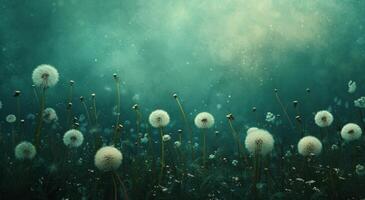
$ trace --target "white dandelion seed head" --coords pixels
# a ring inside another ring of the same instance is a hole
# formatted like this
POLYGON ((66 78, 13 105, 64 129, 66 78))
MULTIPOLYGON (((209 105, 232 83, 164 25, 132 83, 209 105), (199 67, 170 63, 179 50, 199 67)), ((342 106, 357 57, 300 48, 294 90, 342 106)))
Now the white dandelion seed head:
POLYGON ((197 128, 204 129, 210 128, 214 125, 215 121, 213 115, 207 112, 202 112, 198 114, 197 115, 194 120, 194 122, 197 128))
POLYGON ((258 128, 256 127, 252 127, 248 129, 246 133, 247 133, 247 135, 252 132, 258 130, 258 128))
POLYGON ((65 145, 71 148, 76 148, 82 145, 84 138, 82 133, 78 130, 74 129, 70 129, 64 134, 63 141, 65 145))
POLYGON ((32 143, 25 141, 24 141, 20 143, 15 147, 15 155, 16 159, 23 160, 31 160, 35 157, 36 153, 36 149, 32 143))
POLYGON ((57 70, 57 69, 50 65, 46 64, 42 64, 42 65, 37 66, 34 70, 32 74, 32 79, 35 86, 40 87, 46 88, 55 86, 59 80, 59 74, 57 70))
POLYGON ((174 144, 175 147, 178 148, 181 146, 181 142, 179 141, 175 141, 174 144))
POLYGON ((362 130, 359 125, 352 123, 348 123, 342 128, 341 133, 341 137, 346 141, 351 141, 356 140, 360 138, 362 134, 362 130))
POLYGON ((313 136, 304 136, 298 143, 298 150, 299 154, 304 155, 302 156, 318 155, 321 153, 322 149, 322 144, 320 140, 313 136))
POLYGON ((245 146, 246 148, 251 154, 255 154, 256 152, 261 155, 266 155, 272 151, 274 147, 274 139, 272 135, 267 131, 262 129, 258 129, 250 132, 246 137, 245 142, 245 146))
POLYGON ((116 148, 112 146, 107 146, 101 148, 96 152, 94 162, 96 167, 100 170, 105 172, 112 171, 118 169, 122 162, 123 157, 121 152, 116 148))
POLYGON ((58 117, 56 111, 52 108, 46 108, 43 112, 42 114, 43 118, 43 120, 47 123, 57 122, 58 121, 58 117))
POLYGON ((171 138, 171 136, 167 134, 165 134, 165 136, 164 134, 162 138, 163 142, 166 142, 170 140, 171 138))
POLYGON ((149 116, 149 122, 151 125, 152 126, 156 128, 166 127, 169 124, 170 120, 169 114, 166 111, 162 110, 154 110, 149 116))
POLYGON ((11 123, 12 123, 16 122, 16 118, 17 119, 15 115, 14 114, 10 114, 6 116, 6 122, 11 123))
POLYGON ((320 127, 328 127, 332 124, 334 119, 332 114, 328 111, 324 110, 317 112, 314 119, 316 124, 320 127))

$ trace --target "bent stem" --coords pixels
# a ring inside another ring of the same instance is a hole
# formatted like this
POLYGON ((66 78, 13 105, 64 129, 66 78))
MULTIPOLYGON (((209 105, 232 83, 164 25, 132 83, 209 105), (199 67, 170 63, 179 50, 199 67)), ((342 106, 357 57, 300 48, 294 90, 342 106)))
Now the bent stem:
POLYGON ((165 165, 164 147, 163 134, 163 129, 161 126, 160 130, 161 144, 161 164, 160 173, 158 181, 159 185, 160 184, 163 177, 163 172, 165 165))
POLYGON ((240 140, 239 136, 233 126, 232 121, 231 119, 228 119, 229 124, 232 134, 233 137, 236 143, 237 147, 237 149, 239 157, 243 157, 246 160, 245 156, 243 154, 243 148, 240 142, 240 140))
POLYGON ((281 108, 289 123, 291 128, 294 130, 294 127, 292 122, 282 102, 279 96, 277 91, 275 91, 275 95, 278 102, 281 108))
POLYGON ((41 131, 43 123, 43 113, 45 105, 46 97, 46 87, 44 87, 42 88, 41 99, 40 106, 40 110, 38 114, 37 128, 35 134, 35 139, 34 137, 35 143, 35 147, 38 148, 39 148, 40 144, 41 131))
POLYGON ((193 134, 192 129, 189 123, 188 122, 186 114, 180 101, 178 96, 174 96, 177 104, 179 108, 181 114, 183 118, 184 124, 185 122, 185 126, 188 130, 189 134, 190 145, 189 148, 190 146, 191 156, 192 160, 194 160, 194 156, 193 143, 193 134))
POLYGON ((90 124, 91 123, 89 111, 85 102, 83 100, 82 103, 87 116, 88 124, 90 124))

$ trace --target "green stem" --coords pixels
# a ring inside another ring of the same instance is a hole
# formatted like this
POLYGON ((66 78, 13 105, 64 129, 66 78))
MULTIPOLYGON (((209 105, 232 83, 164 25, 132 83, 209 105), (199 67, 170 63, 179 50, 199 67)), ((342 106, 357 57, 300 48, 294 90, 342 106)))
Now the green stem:
POLYGON ((294 130, 295 130, 292 122, 290 119, 290 118, 281 100, 277 92, 275 92, 275 95, 278 102, 281 108, 289 123, 291 128, 294 130))
POLYGON ((203 149, 202 153, 203 159, 203 166, 205 170, 206 166, 206 130, 204 129, 202 129, 202 133, 200 134, 202 134, 203 144, 203 149))
POLYGON ((161 144, 161 165, 159 179, 159 184, 160 184, 163 177, 163 172, 165 165, 165 161, 164 148, 163 133, 163 129, 161 126, 160 130, 161 144))
POLYGON ((193 141, 193 134, 192 129, 189 123, 188 122, 187 117, 184 110, 182 105, 180 101, 178 96, 176 96, 175 99, 177 103, 181 114, 183 118, 183 120, 187 129, 188 129, 189 134, 190 146, 189 146, 190 148, 192 160, 194 160, 194 156, 193 141))
POLYGON ((120 110, 121 104, 120 95, 120 91, 119 78, 116 77, 115 79, 116 87, 116 96, 117 106, 116 104, 117 108, 116 109, 117 117, 115 125, 114 134, 114 144, 115 144, 118 142, 115 140, 119 139, 118 136, 118 131, 119 133, 118 129, 120 122, 120 110))
POLYGON ((45 105, 46 97, 46 88, 44 87, 43 86, 42 90, 40 106, 40 111, 38 115, 38 120, 37 125, 38 123, 37 128, 35 134, 35 147, 38 148, 39 148, 40 144, 41 131, 43 123, 43 113, 45 105))

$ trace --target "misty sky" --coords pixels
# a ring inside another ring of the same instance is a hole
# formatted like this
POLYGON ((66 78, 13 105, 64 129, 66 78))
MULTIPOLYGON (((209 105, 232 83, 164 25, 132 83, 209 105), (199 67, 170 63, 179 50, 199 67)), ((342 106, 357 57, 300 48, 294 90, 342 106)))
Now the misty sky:
POLYGON ((61 0, 56 1, 46 0, 30 1, 0 0, 0 95, 2 99, 16 89, 20 89, 31 94, 31 72, 38 65, 44 63, 54 65, 61 74, 60 84, 54 89, 53 94, 66 92, 68 80, 76 80, 76 96, 87 95, 95 91, 99 94, 107 93, 106 97, 112 103, 114 97, 110 93, 114 91, 112 75, 116 71, 123 81, 123 99, 130 104, 137 102, 145 105, 150 108, 168 106, 174 103, 171 99, 171 93, 178 92, 190 110, 199 109, 216 111, 220 104, 224 112, 233 111, 246 114, 254 104, 264 106, 274 103, 272 92, 273 88, 278 87, 287 99, 300 98, 307 87, 312 88, 318 97, 318 103, 325 105, 335 96, 346 91, 346 83, 352 78, 360 84, 365 84, 365 1, 346 0, 342 1, 334 0, 189 0, 138 0, 134 1, 120 0, 101 1, 61 0))

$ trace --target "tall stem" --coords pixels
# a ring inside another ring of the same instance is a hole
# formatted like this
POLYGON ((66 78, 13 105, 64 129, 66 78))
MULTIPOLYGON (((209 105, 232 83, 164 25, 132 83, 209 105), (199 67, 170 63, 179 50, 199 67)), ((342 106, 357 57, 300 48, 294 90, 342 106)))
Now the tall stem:
POLYGON ((292 122, 282 102, 278 94, 278 92, 279 91, 275 90, 275 95, 278 102, 281 108, 289 123, 291 128, 294 130, 294 127, 292 122))
POLYGON ((161 144, 161 165, 159 179, 159 184, 160 184, 163 177, 163 172, 165 165, 164 147, 163 134, 163 129, 161 126, 160 130, 161 144))
POLYGON ((36 131, 35 134, 35 147, 38 148, 39 148, 40 144, 41 131, 43 123, 43 113, 45 105, 46 97, 46 89, 44 86, 42 89, 40 105, 40 110, 38 114, 38 118, 36 131))
POLYGON ((82 100, 82 104, 84 108, 85 112, 87 116, 88 124, 91 125, 90 122, 91 124, 90 113, 89 115, 89 110, 85 102, 82 100))
POLYGON ((206 129, 202 129, 202 133, 201 131, 203 143, 202 155, 203 159, 202 158, 203 162, 203 166, 205 170, 206 166, 206 153, 207 149, 206 144, 206 129))
POLYGON ((120 123, 120 109, 121 105, 120 94, 120 87, 119 76, 118 78, 117 74, 112 75, 114 76, 116 87, 116 103, 117 101, 116 107, 117 105, 116 110, 117 116, 115 125, 114 134, 114 142, 116 145, 116 141, 115 141, 118 136, 118 127, 120 123))
POLYGON ((188 122, 186 114, 180 101, 178 96, 175 94, 173 95, 179 108, 181 114, 183 118, 184 124, 185 122, 185 126, 188 130, 189 134, 190 145, 189 145, 191 153, 192 160, 194 160, 194 156, 193 141, 193 134, 192 129, 189 123, 188 122))
POLYGON ((124 194, 124 200, 129 200, 129 199, 128 195, 127 190, 120 176, 115 172, 114 171, 114 175, 118 178, 117 179, 122 187, 124 194))
POLYGON ((233 137, 237 146, 237 149, 239 157, 242 157, 243 149, 242 145, 241 145, 239 136, 234 128, 232 123, 232 119, 229 118, 228 120, 229 124, 232 134, 233 137))

